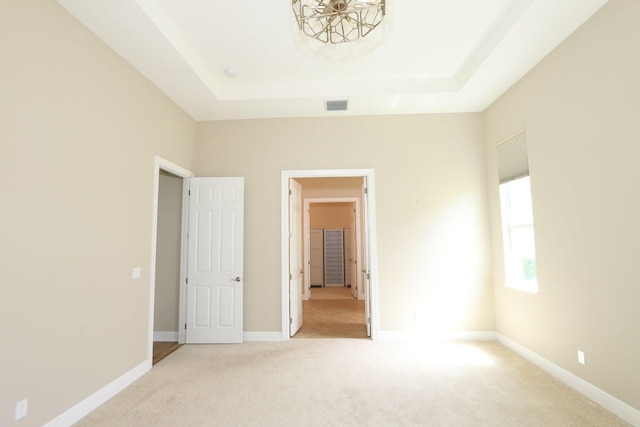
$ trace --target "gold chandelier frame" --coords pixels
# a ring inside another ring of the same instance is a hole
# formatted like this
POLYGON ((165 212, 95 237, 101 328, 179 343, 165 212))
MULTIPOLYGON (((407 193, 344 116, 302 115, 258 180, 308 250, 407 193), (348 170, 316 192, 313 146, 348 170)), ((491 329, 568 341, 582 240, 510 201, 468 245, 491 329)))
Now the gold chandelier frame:
POLYGON ((292 0, 292 8, 299 28, 306 35, 322 43, 338 44, 356 41, 361 38, 365 37, 383 21, 386 11, 386 0, 292 0))

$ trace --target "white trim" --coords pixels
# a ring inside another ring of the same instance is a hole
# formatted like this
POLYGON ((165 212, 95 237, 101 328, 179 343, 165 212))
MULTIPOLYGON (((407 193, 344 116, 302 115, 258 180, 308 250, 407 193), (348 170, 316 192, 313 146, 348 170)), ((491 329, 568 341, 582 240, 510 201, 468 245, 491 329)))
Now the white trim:
POLYGON ((498 333, 497 340, 502 344, 556 378, 627 422, 636 426, 640 426, 640 411, 634 408, 579 377, 544 358, 527 348, 503 335, 498 333))
POLYGON ((310 263, 310 204, 323 203, 354 203, 355 210, 356 246, 356 259, 358 263, 358 267, 356 277, 351 279, 356 281, 356 287, 358 291, 357 298, 364 299, 364 293, 363 289, 365 286, 361 283, 359 270, 361 265, 363 265, 363 254, 360 253, 363 242, 361 240, 362 233, 360 205, 362 199, 358 197, 328 197, 326 198, 303 198, 304 212, 304 228, 303 233, 305 257, 304 264, 307 268, 304 269, 305 273, 304 280, 305 287, 304 292, 304 298, 309 300, 310 294, 310 270, 308 267, 310 263))
POLYGON ((367 230, 368 246, 369 250, 368 254, 369 258, 370 286, 369 305, 370 303, 370 324, 371 340, 378 340, 379 323, 378 310, 378 268, 377 255, 376 208, 376 196, 374 174, 372 169, 366 176, 366 187, 367 195, 364 201, 367 205, 366 209, 367 217, 367 230))
POLYGON ((187 315, 186 311, 187 291, 186 281, 188 264, 188 242, 187 238, 189 229, 189 210, 190 206, 189 202, 190 180, 193 176, 183 178, 182 221, 181 225, 180 272, 180 277, 178 323, 178 343, 183 345, 186 341, 186 329, 181 325, 186 325, 186 321, 187 315))
POLYGON ((106 402, 141 377, 151 369, 151 361, 145 361, 80 402, 44 425, 46 427, 64 427, 72 425, 106 402))
MULTIPOLYGON (((149 269, 149 296, 150 300, 148 318, 148 338, 147 361, 150 367, 153 359, 154 321, 155 285, 156 252, 157 236, 158 208, 159 182, 159 173, 161 169, 184 179, 183 189, 188 182, 185 178, 195 177, 194 173, 176 164, 158 156, 155 156, 153 173, 153 190, 151 232, 151 259, 149 269)), ((179 326, 184 323, 184 311, 182 307, 182 301, 184 277, 186 277, 186 270, 185 266, 186 260, 186 232, 184 232, 185 222, 184 206, 183 201, 183 228, 181 250, 180 295, 179 320, 178 331, 182 330, 179 326)), ((184 342, 183 334, 179 335, 179 341, 184 342), (182 335, 182 341, 180 339, 182 335)))
POLYGON ((178 340, 178 335, 179 335, 177 331, 157 331, 153 333, 153 341, 158 342, 177 342, 178 340))
POLYGON ((368 204, 367 208, 369 229, 370 265, 371 280, 370 284, 371 320, 371 339, 376 341, 378 332, 378 299, 377 244, 375 202, 374 169, 334 169, 332 170, 282 170, 281 175, 281 336, 283 341, 289 340, 289 292, 288 287, 289 267, 288 262, 289 246, 288 223, 288 201, 289 179, 303 178, 352 177, 365 177, 367 181, 368 195, 367 200, 368 204))
POLYGON ((282 341, 282 337, 280 331, 268 332, 249 332, 245 331, 243 334, 243 342, 277 342, 282 341))
POLYGON ((422 334, 412 331, 379 331, 379 341, 417 341, 421 340, 428 341, 467 341, 471 342, 476 341, 496 341, 496 332, 492 331, 465 331, 446 333, 435 335, 428 335, 422 334))

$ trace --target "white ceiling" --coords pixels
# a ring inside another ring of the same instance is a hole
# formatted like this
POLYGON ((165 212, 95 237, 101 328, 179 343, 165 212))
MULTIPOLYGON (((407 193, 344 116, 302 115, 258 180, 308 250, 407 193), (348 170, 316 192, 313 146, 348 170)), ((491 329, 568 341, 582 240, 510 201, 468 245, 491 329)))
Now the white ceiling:
POLYGON ((376 29, 377 44, 368 38, 356 46, 324 46, 318 51, 298 31, 289 0, 57 0, 60 4, 162 90, 197 121, 250 118, 467 112, 482 111, 600 8, 608 0, 387 0, 387 12, 383 28, 376 29), (348 98, 349 110, 345 112, 325 112, 324 101, 348 98), (224 72, 228 68, 235 70, 237 77, 229 79, 224 72))

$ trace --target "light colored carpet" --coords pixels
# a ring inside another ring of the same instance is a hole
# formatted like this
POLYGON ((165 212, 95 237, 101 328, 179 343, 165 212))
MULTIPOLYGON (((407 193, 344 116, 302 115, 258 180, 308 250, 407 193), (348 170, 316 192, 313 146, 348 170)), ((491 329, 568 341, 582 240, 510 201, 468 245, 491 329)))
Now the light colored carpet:
POLYGON ((236 345, 185 345, 152 369, 149 373, 81 421, 76 425, 96 427, 137 426, 457 426, 546 426, 605 426, 610 427, 627 425, 615 416, 556 380, 496 342, 471 344, 453 343, 422 345, 416 343, 337 339, 331 340, 306 339, 272 343, 247 343, 236 345))

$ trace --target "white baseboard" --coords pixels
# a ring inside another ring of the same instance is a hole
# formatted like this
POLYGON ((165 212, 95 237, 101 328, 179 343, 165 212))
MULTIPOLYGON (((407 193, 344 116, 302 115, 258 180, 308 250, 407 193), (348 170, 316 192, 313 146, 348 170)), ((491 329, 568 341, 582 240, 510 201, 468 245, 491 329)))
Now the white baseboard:
POLYGON ((496 333, 493 331, 467 331, 436 334, 425 334, 412 331, 379 331, 377 339, 379 341, 402 341, 419 340, 442 341, 496 341, 496 333))
POLYGON ((158 332, 153 332, 153 341, 158 342, 178 342, 178 332, 166 331, 160 331, 158 332))
POLYGON ((151 361, 145 361, 102 388, 46 424, 45 427, 66 427, 75 423, 104 403, 141 377, 151 369, 151 361))
POLYGON ((245 331, 243 334, 243 341, 248 342, 273 342, 282 341, 282 334, 280 331, 276 332, 249 332, 245 331))
POLYGON ((606 409, 634 426, 640 426, 640 411, 623 402, 561 367, 542 357, 518 343, 498 333, 496 335, 499 342, 566 384, 606 409))

